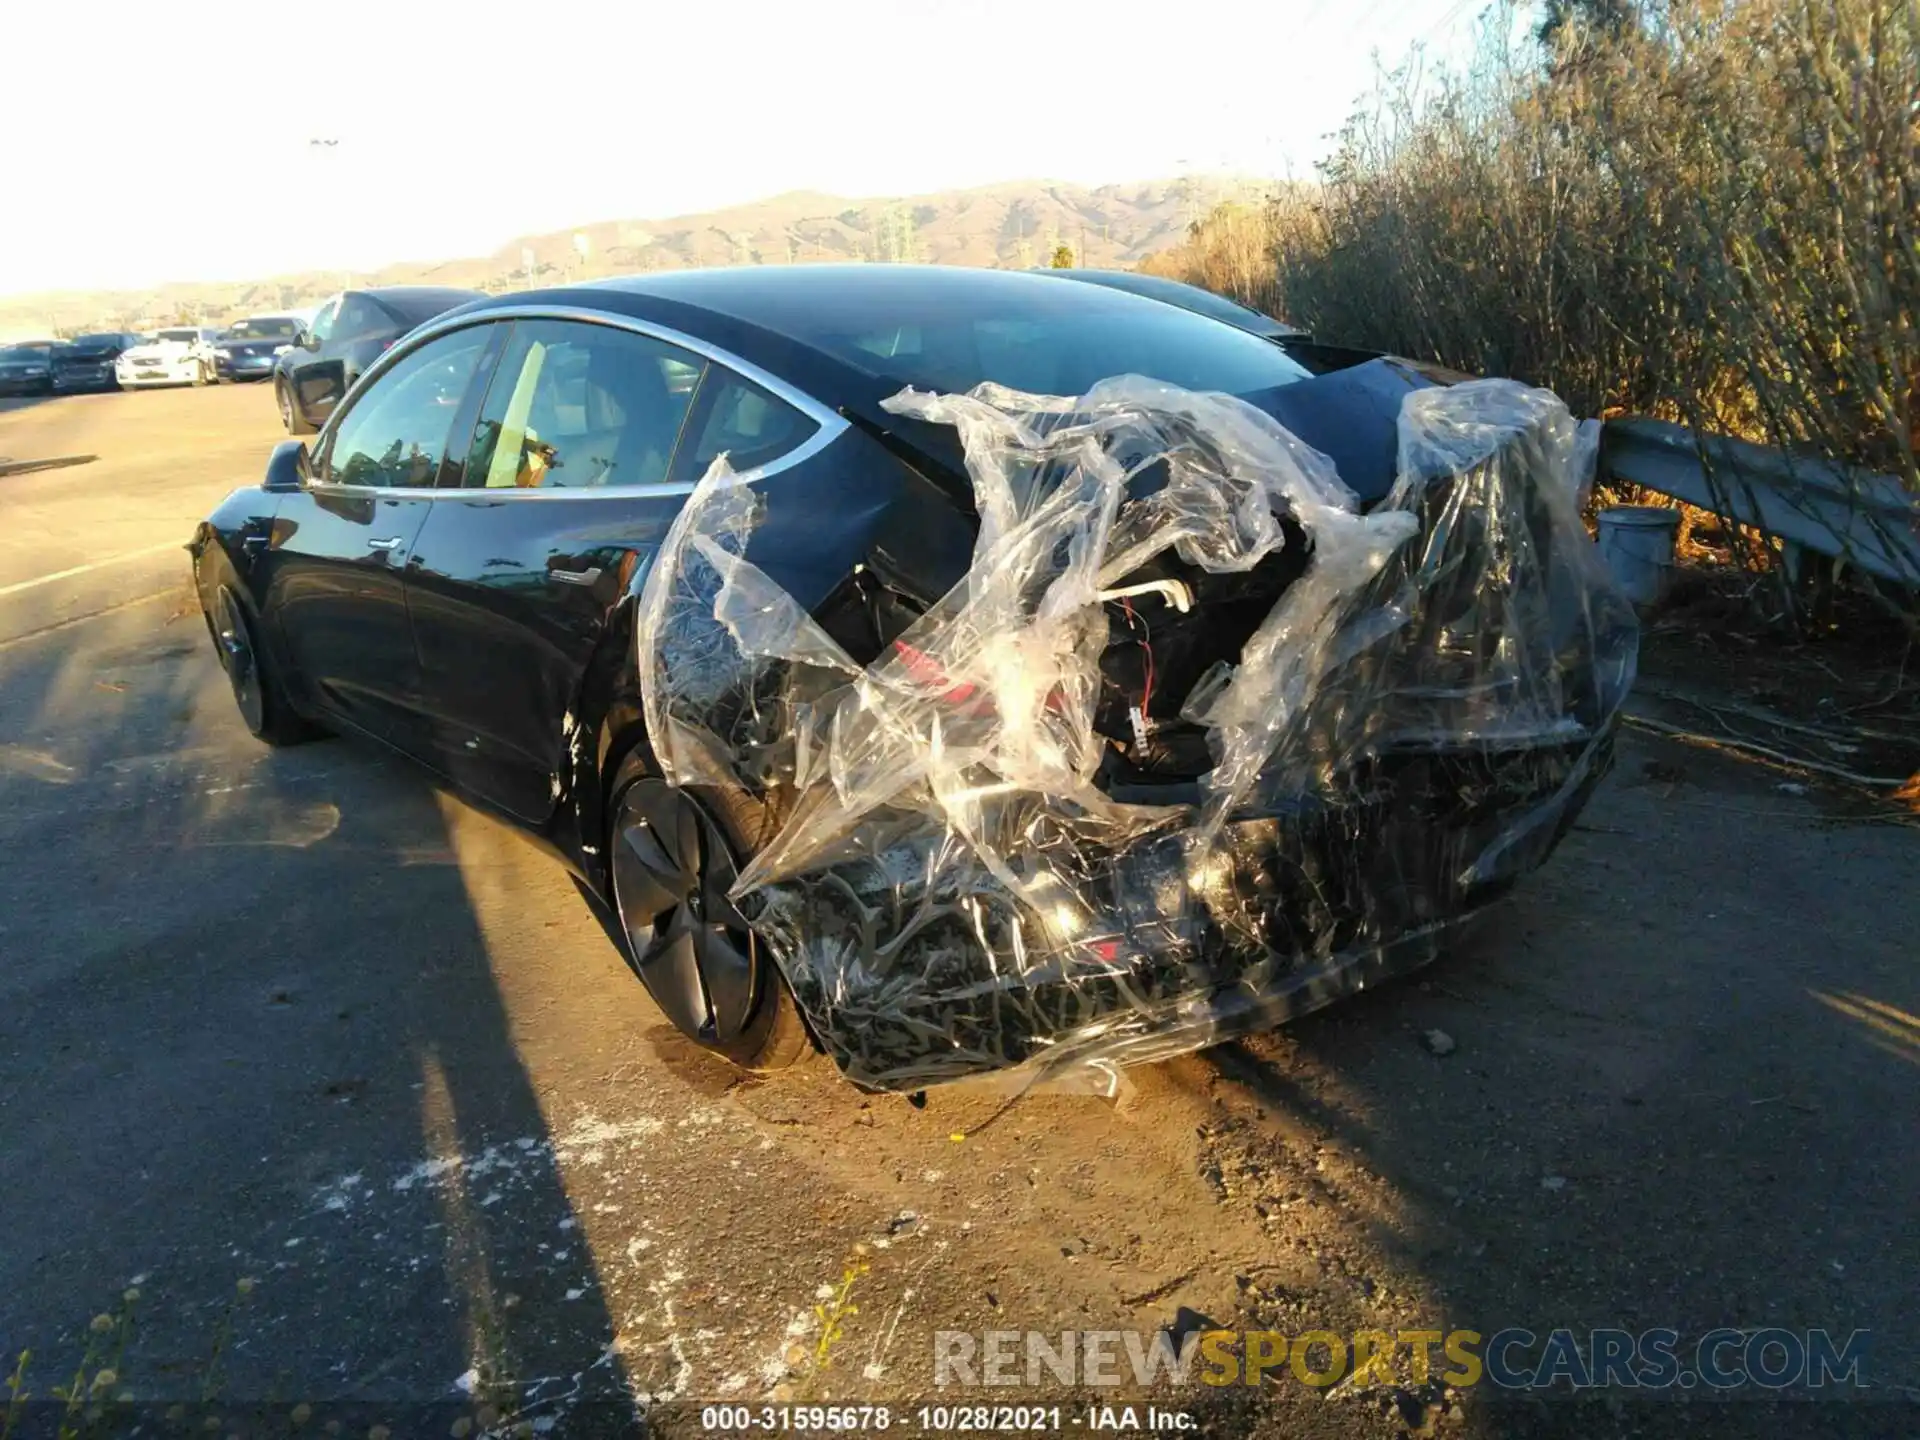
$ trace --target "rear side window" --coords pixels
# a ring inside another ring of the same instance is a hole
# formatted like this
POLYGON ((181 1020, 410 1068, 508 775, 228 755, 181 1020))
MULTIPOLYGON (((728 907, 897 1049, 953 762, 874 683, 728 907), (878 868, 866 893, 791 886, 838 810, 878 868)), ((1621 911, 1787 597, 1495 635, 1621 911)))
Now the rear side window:
POLYGON ((669 343, 608 326, 545 320, 517 322, 478 418, 468 454, 464 484, 476 488, 596 488, 658 484, 666 479, 704 363, 699 357, 669 343))
POLYGON ((717 365, 710 367, 698 394, 693 417, 674 468, 675 481, 698 481, 723 452, 735 473, 768 466, 804 444, 819 428, 815 421, 763 388, 717 365))
POLYGON ((324 473, 332 483, 390 488, 427 488, 435 485, 455 417, 485 349, 490 326, 474 326, 438 337, 404 357, 360 395, 339 422, 329 448, 324 473))

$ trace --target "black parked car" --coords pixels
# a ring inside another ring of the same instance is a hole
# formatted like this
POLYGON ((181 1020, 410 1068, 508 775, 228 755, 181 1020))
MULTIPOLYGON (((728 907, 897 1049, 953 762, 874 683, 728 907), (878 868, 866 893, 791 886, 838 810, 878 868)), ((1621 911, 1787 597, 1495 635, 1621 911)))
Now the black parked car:
POLYGON ((358 377, 388 347, 419 324, 450 309, 481 297, 480 292, 442 287, 389 287, 345 292, 328 298, 307 328, 297 336, 293 348, 279 355, 273 370, 276 399, 284 427, 292 435, 311 434, 323 422, 358 377))
POLYGON ((114 363, 123 352, 142 342, 140 335, 124 332, 101 332, 79 335, 57 347, 52 356, 52 380, 54 390, 66 392, 118 389, 114 363))
POLYGON ((0 395, 46 395, 53 391, 52 358, 57 343, 50 340, 0 346, 0 395))
POLYGON ((200 602, 245 724, 274 745, 335 728, 379 739, 541 838, 567 866, 663 1013, 697 1042, 751 1068, 783 1066, 819 1045, 858 1083, 897 1090, 1051 1056, 1148 1056, 1278 1021, 1432 956, 1434 942, 1549 853, 1607 766, 1616 711, 1633 670, 1634 620, 1591 556, 1564 474, 1564 408, 1540 391, 1447 389, 1383 360, 1314 378, 1272 343, 1155 301, 1020 273, 896 265, 687 271, 493 298, 441 316, 374 361, 312 442, 282 442, 258 487, 236 491, 198 528, 189 548, 200 602), (772 854, 859 778, 850 745, 886 696, 929 707, 961 753, 993 711, 943 640, 972 587, 1014 584, 1004 623, 1020 625, 1099 556, 1043 527, 1095 475, 1124 477, 1119 516, 1136 541, 1081 609, 1100 669, 1084 690, 1031 696, 1040 726, 1091 725, 1078 798, 1035 797, 979 762, 980 785, 904 791, 763 888, 732 893, 740 865, 772 854), (1310 763, 1262 774, 1205 853, 1181 850, 1217 762, 1188 709, 1227 666, 1274 669, 1261 624, 1299 588, 1325 638, 1305 707, 1257 707, 1310 763), (1003 427, 977 419, 973 436, 901 411, 903 387, 954 395, 989 379, 1040 395, 1084 396, 1108 375, 1132 371, 1182 388, 1144 406, 1087 401, 1003 427), (1251 506, 1272 474, 1332 474, 1305 446, 1340 438, 1361 507, 1299 494, 1251 506), (974 546, 1032 534, 1025 565, 983 573, 974 546), (1213 527, 1232 524, 1267 534, 1260 556, 1213 556, 1213 527), (967 462, 1016 477, 1001 499, 983 503, 967 462), (1396 452, 1395 427, 1424 403, 1442 418, 1396 452), (711 520, 730 495, 758 513, 751 533, 711 520), (1345 536, 1374 528, 1398 538, 1362 564, 1345 536), (807 688, 839 658, 870 687, 807 688), (986 828, 962 833, 927 820, 952 805, 986 828), (1000 869, 978 863, 985 834, 1007 838, 1000 869), (701 572, 740 552, 757 572, 701 572), (738 478, 701 483, 724 453, 738 478))
POLYGON ((296 317, 269 315, 250 317, 231 324, 216 337, 213 345, 217 377, 230 381, 264 380, 275 375, 278 356, 299 341, 303 328, 296 317))

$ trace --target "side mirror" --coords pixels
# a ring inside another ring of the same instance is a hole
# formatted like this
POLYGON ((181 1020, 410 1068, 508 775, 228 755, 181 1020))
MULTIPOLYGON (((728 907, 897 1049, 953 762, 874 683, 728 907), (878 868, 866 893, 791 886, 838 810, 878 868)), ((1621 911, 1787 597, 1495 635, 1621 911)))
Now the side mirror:
POLYGON ((306 443, 299 439, 288 439, 275 446, 268 461, 262 488, 269 492, 299 491, 310 474, 309 454, 306 443))
POLYGON ((311 351, 318 349, 320 343, 317 337, 309 330, 303 328, 296 338, 295 343, 299 348, 311 351))

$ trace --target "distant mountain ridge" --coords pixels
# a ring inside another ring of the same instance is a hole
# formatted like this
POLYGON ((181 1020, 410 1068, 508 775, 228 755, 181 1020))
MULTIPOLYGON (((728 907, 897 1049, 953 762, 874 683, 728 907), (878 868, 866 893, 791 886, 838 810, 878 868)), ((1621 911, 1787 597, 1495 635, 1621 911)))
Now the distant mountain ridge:
POLYGON ((1233 177, 1197 176, 1088 187, 1053 181, 1016 181, 929 194, 861 199, 801 190, 707 212, 665 218, 602 221, 510 241, 489 255, 425 262, 400 262, 369 272, 314 271, 253 281, 176 282, 148 291, 68 291, 0 297, 0 336, 81 328, 145 328, 168 322, 215 323, 244 314, 298 308, 347 285, 435 284, 499 291, 615 274, 730 264, 909 261, 1018 268, 1047 264, 1056 247, 1064 244, 1082 266, 1124 267, 1186 238, 1187 226, 1223 200, 1257 195, 1262 183, 1233 177))

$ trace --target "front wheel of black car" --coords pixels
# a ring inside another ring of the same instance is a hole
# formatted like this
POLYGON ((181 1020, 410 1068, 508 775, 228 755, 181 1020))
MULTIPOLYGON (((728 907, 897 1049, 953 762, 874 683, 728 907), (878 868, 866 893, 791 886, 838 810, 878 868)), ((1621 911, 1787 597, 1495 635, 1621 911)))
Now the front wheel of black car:
POLYGON ((314 427, 307 423, 295 407, 290 386, 283 380, 275 380, 276 401, 284 427, 290 436, 300 436, 314 433, 314 427))
POLYGON ((290 745, 314 737, 319 731, 299 716, 290 703, 268 656, 260 648, 254 628, 242 603, 231 588, 224 585, 218 590, 209 619, 221 665, 227 676, 242 720, 251 734, 273 746, 290 745))
POLYGON ((615 907, 630 961, 661 1011, 684 1035, 742 1068, 762 1072, 786 1069, 814 1053, 812 1043, 777 964, 726 893, 737 875, 737 856, 743 836, 723 797, 697 796, 648 775, 619 788, 610 811, 609 858, 615 907))

